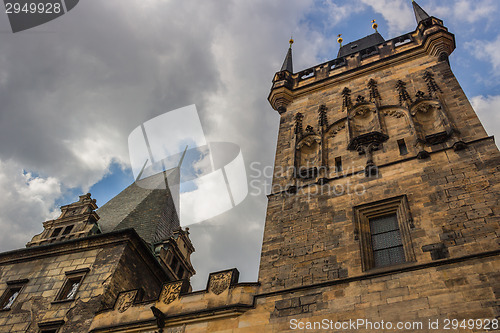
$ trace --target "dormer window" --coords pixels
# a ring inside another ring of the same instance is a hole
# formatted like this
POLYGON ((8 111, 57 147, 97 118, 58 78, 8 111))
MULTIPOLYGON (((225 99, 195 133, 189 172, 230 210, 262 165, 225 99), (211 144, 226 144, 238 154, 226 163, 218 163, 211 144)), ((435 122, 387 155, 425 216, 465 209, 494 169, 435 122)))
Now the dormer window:
POLYGON ((62 227, 57 227, 59 228, 55 228, 51 235, 51 237, 56 237, 61 233, 62 229, 62 227))
POLYGON ((66 235, 70 233, 72 230, 74 226, 75 225, 70 225, 66 227, 63 232, 62 235, 66 235))

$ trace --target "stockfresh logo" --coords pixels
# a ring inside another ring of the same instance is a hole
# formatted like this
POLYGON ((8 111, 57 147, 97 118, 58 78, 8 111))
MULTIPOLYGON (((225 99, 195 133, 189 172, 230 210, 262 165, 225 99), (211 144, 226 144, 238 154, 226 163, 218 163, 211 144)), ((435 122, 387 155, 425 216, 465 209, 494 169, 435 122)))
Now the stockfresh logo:
POLYGON ((73 9, 79 2, 79 0, 4 0, 5 9, 5 13, 8 17, 13 33, 19 32, 25 30, 44 24, 61 16, 73 9))
POLYGON ((159 190, 169 188, 181 226, 185 226, 201 222, 221 214, 234 208, 244 200, 248 193, 248 186, 245 165, 240 147, 236 144, 229 142, 208 142, 205 136, 195 104, 167 112, 147 121, 134 129, 128 137, 128 143, 131 166, 136 184, 142 188, 159 190))

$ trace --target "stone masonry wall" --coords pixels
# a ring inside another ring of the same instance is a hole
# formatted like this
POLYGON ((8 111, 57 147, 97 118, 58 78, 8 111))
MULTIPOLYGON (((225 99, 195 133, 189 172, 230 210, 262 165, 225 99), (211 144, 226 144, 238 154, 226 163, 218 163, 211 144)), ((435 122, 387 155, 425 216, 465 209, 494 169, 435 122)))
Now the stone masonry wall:
POLYGON ((437 244, 443 247, 447 257, 452 258, 498 249, 500 201, 500 154, 492 139, 488 137, 446 62, 439 62, 431 56, 421 56, 405 62, 388 64, 374 72, 369 72, 333 82, 330 86, 297 97, 282 115, 278 139, 273 186, 269 200, 259 276, 264 291, 272 291, 366 274, 362 270, 360 241, 356 239, 353 207, 399 196, 406 196, 414 225, 410 230, 411 248, 415 256, 414 265, 433 261, 428 248, 437 244), (357 173, 365 168, 366 156, 346 149, 348 141, 347 128, 338 130, 334 148, 345 162, 343 173, 333 171, 333 156, 328 156, 329 169, 310 179, 294 179, 291 174, 282 174, 281 170, 293 167, 296 137, 294 133, 295 117, 298 112, 303 113, 303 128, 309 125, 318 130, 318 108, 323 104, 327 107, 328 124, 334 124, 347 116, 343 110, 341 92, 344 87, 351 89, 353 102, 358 94, 368 98, 367 83, 371 77, 377 79, 381 107, 399 107, 398 93, 395 88, 397 80, 405 81, 412 100, 418 90, 428 92, 423 76, 425 71, 431 71, 441 92, 437 94, 454 129, 454 133, 446 142, 424 147, 431 155, 426 159, 418 159, 415 133, 403 130, 407 125, 402 116, 399 120, 388 115, 382 116, 382 125, 384 117, 390 119, 389 138, 380 149, 373 152, 374 163, 379 167, 377 176, 367 177, 357 173), (404 137, 408 148, 408 154, 400 156, 397 141, 404 137), (464 150, 453 151, 452 145, 459 140, 469 143, 464 150), (297 185, 297 194, 283 192, 291 185, 297 185), (328 180, 323 186, 318 183, 321 176, 328 180))

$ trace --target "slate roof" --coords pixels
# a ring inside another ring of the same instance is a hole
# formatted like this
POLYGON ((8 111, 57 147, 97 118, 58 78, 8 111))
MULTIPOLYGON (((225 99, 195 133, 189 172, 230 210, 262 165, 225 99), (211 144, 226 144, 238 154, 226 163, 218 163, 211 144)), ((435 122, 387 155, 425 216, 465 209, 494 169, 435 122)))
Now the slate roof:
POLYGON ((345 45, 340 48, 338 53, 337 58, 344 57, 370 47, 378 45, 385 42, 385 39, 377 32, 360 39, 345 45))
POLYGON ((417 23, 417 24, 426 19, 430 17, 415 1, 412 1, 413 8, 417 23))
POLYGON ((98 222, 103 233, 131 228, 135 230, 144 241, 150 244, 169 238, 180 226, 179 220, 175 208, 174 200, 178 200, 178 198, 174 198, 170 190, 165 188, 165 176, 161 173, 139 181, 140 186, 135 182, 129 186, 97 210, 97 213, 100 218, 98 222))
POLYGON ((286 70, 293 74, 293 70, 292 53, 292 49, 293 48, 289 47, 287 54, 282 65, 281 70, 282 71, 286 70))

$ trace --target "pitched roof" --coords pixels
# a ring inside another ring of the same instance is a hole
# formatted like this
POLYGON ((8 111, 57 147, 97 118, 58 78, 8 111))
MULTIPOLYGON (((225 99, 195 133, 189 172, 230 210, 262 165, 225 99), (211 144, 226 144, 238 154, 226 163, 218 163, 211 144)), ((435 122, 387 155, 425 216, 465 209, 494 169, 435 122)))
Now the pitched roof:
POLYGON ((290 72, 291 73, 293 73, 293 69, 292 54, 292 50, 291 45, 288 50, 287 54, 284 60, 283 64, 281 68, 281 71, 285 71, 286 70, 290 72))
POLYGON ((415 1, 412 1, 413 8, 417 23, 417 24, 426 19, 430 17, 415 1))
POLYGON ((100 218, 98 222, 102 232, 108 232, 132 228, 136 231, 143 240, 151 244, 169 238, 180 226, 179 220, 175 207, 174 200, 178 200, 172 194, 169 188, 165 186, 165 175, 161 173, 133 183, 96 211, 100 218))
POLYGON ((370 47, 378 45, 386 41, 378 32, 372 34, 360 39, 345 45, 340 48, 337 57, 344 57, 370 47))

